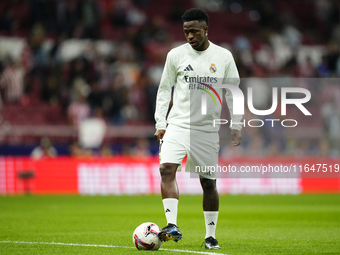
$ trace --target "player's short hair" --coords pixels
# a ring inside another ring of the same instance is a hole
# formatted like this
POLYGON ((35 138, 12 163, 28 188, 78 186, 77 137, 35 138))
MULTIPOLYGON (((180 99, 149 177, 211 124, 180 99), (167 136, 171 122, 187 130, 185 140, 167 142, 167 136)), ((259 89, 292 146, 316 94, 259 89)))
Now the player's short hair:
POLYGON ((209 17, 207 13, 203 10, 198 8, 192 8, 188 10, 182 15, 182 21, 184 22, 196 20, 201 21, 205 21, 208 26, 209 21, 209 17))

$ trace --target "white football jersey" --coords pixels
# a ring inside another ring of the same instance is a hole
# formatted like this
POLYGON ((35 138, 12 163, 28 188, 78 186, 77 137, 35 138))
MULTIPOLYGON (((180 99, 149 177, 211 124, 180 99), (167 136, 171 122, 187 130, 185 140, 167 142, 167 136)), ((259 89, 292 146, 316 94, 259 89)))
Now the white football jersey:
MULTIPOLYGON (((239 75, 232 54, 226 49, 209 42, 209 47, 204 51, 196 51, 187 43, 173 49, 168 53, 157 95, 155 117, 157 130, 166 129, 167 124, 172 124, 183 128, 208 132, 218 132, 220 125, 214 125, 214 119, 220 119, 223 98, 223 93, 222 88, 213 87, 219 84, 225 84, 228 78, 228 84, 239 86, 239 75), (173 105, 171 111, 166 119, 172 92, 172 87, 174 87, 173 96, 173 105), (202 101, 204 101, 206 106, 206 111, 202 111, 202 101), (205 100, 201 98, 205 95, 205 100)), ((233 98, 230 91, 226 90, 225 96, 233 123, 240 123, 243 115, 233 115, 232 107, 233 105, 233 98)), ((242 124, 233 124, 232 129, 241 130, 242 124)))

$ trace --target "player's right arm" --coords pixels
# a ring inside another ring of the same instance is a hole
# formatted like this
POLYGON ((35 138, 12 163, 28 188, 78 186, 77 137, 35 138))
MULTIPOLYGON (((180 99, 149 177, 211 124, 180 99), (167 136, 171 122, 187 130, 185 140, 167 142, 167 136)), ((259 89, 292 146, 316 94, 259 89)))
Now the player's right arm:
POLYGON ((157 94, 156 103, 155 117, 156 123, 155 127, 157 132, 154 135, 158 141, 163 138, 165 133, 167 124, 166 117, 168 111, 171 98, 171 88, 175 85, 176 81, 176 69, 173 63, 172 54, 171 50, 167 56, 166 62, 164 68, 161 79, 157 94))
POLYGON ((164 135, 166 131, 167 130, 156 130, 155 134, 154 135, 157 139, 157 140, 159 143, 162 138, 163 140, 164 135))

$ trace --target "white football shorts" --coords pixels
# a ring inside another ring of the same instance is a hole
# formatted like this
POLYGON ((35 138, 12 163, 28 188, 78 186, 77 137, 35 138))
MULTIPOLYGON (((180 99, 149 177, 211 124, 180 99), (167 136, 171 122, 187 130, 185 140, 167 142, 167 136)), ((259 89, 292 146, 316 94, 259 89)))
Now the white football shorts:
POLYGON ((186 172, 199 173, 202 177, 210 179, 216 179, 216 171, 210 171, 210 166, 216 167, 218 163, 219 145, 219 136, 217 132, 212 133, 193 130, 186 129, 173 125, 169 125, 161 142, 159 152, 160 164, 167 163, 172 163, 179 164, 177 171, 180 171, 183 159, 187 155, 186 172))

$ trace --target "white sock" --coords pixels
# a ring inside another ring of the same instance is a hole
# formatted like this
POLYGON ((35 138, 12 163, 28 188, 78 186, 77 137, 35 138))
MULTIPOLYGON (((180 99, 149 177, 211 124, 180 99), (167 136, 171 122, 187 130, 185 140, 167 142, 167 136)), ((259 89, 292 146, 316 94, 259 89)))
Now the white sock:
POLYGON ((165 198, 167 199, 163 199, 163 203, 165 215, 167 220, 167 224, 169 224, 169 223, 177 225, 177 221, 178 203, 178 199, 172 198, 165 198))
POLYGON ((218 211, 204 211, 205 224, 206 228, 206 234, 205 238, 212 236, 214 239, 215 237, 215 232, 217 223, 218 215, 218 211))

